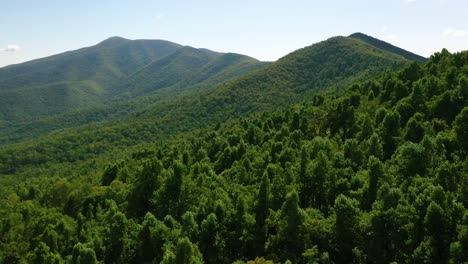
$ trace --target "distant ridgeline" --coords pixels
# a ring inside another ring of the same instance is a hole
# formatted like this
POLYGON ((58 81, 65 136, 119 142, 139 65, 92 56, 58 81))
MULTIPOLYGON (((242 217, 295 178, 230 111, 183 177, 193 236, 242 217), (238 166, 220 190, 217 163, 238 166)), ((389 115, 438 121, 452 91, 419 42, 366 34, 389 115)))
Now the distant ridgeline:
POLYGON ((361 37, 337 37, 297 51, 258 70, 208 89, 200 89, 154 100, 127 120, 102 122, 51 133, 33 141, 7 145, 0 150, 0 263, 392 263, 465 263, 468 256, 468 52, 451 54, 445 49, 422 63, 409 61, 401 50, 361 37))
POLYGON ((223 82, 262 67, 267 64, 246 56, 232 53, 220 53, 202 49, 197 49, 161 40, 130 40, 114 37, 93 46, 48 57, 16 65, 0 68, 0 131, 1 143, 18 141, 56 130, 109 119, 120 120, 129 117, 130 113, 163 96, 169 97, 184 90, 198 90, 209 89, 223 82), (143 98, 155 94, 160 96, 151 100, 143 98))
POLYGON ((95 46, 0 69, 0 144, 7 144, 32 139, 53 131, 99 122, 107 121, 106 127, 118 122, 128 123, 136 120, 149 119, 152 126, 156 126, 155 131, 163 130, 164 134, 187 130, 258 111, 273 110, 286 105, 311 99, 314 94, 323 90, 341 89, 355 82, 379 75, 386 69, 396 69, 408 63, 413 59, 419 60, 423 58, 383 42, 369 41, 370 37, 360 39, 354 34, 350 37, 336 37, 296 51, 273 63, 266 63, 241 55, 229 53, 224 54, 202 49, 198 49, 158 40, 129 40, 113 37, 95 46))
POLYGON ((399 55, 409 60, 411 60, 419 62, 424 62, 428 59, 423 57, 405 50, 398 47, 392 45, 388 43, 372 37, 361 33, 355 33, 350 35, 350 37, 359 39, 364 41, 376 47, 399 55))

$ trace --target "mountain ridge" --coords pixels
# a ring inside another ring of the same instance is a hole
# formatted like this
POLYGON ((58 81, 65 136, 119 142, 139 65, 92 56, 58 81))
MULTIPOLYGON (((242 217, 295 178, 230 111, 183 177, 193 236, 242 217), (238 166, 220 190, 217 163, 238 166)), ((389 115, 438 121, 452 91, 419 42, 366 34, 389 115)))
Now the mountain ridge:
MULTIPOLYGON (((31 121, 76 110, 97 106, 111 100, 122 100, 122 97, 115 99, 119 92, 124 92, 128 87, 121 85, 129 82, 128 78, 136 74, 146 67, 159 61, 166 61, 171 59, 170 55, 187 52, 187 56, 180 59, 178 65, 185 65, 185 73, 176 67, 172 69, 174 73, 171 77, 162 69, 152 69, 151 73, 160 72, 159 76, 167 79, 167 85, 161 80, 161 85, 157 88, 165 88, 184 79, 190 68, 208 66, 208 62, 224 55, 220 53, 206 49, 198 49, 164 40, 130 40, 119 37, 111 37, 95 45, 15 65, 0 68, 0 96, 3 103, 0 107, 0 129, 13 125, 31 121), (80 103, 65 104, 60 107, 54 107, 53 102, 43 101, 37 97, 38 89, 45 90, 43 97, 55 98, 59 95, 64 101, 80 103), (61 95, 68 95, 72 96, 83 95, 83 98, 66 98, 61 95), (91 94, 86 91, 97 90, 102 91, 97 94, 91 94), (194 60, 200 60, 200 64, 190 66, 194 60), (89 87, 82 86, 88 84, 93 84, 89 87), (77 93, 67 93, 72 90, 77 93), (58 89, 49 89, 54 86, 58 89), (115 88, 120 86, 120 91, 115 88), (23 113, 22 117, 17 115, 23 113), (203 56, 207 57, 201 60, 203 56)), ((234 63, 244 67, 246 71, 253 70, 265 64, 253 58, 244 56, 244 61, 235 61, 219 66, 227 71, 234 63)), ((217 80, 221 82, 244 73, 244 71, 232 71, 225 76, 217 76, 217 80)), ((149 89, 137 94, 129 94, 133 96, 141 96, 155 91, 149 89)), ((143 83, 144 78, 140 78, 139 85, 143 83)), ((206 84, 206 88, 210 88, 212 84, 206 84)), ((195 85, 192 80, 191 85, 195 85)))
POLYGON ((348 36, 350 37, 359 39, 364 41, 374 46, 384 50, 390 51, 394 53, 398 54, 406 58, 406 59, 413 60, 419 62, 423 62, 427 60, 427 58, 403 49, 399 47, 393 45, 389 43, 373 37, 360 32, 356 32, 348 36))
MULTIPOLYGON (((92 82, 94 88, 81 91, 73 87, 81 83, 76 82, 69 86, 70 92, 64 94, 87 96, 99 95, 108 97, 105 102, 97 100, 74 100, 83 105, 59 105, 55 108, 59 114, 43 116, 44 111, 35 111, 31 107, 39 104, 34 101, 29 102, 26 107, 8 102, 2 105, 14 105, 9 111, 0 108, 0 112, 8 117, 15 107, 23 107, 20 112, 31 109, 19 117, 9 117, 22 122, 14 124, 8 121, 0 121, 0 143, 15 142, 47 133, 59 128, 70 128, 97 122, 116 121, 131 122, 133 118, 151 120, 162 123, 158 131, 172 133, 178 129, 185 130, 194 126, 199 128, 213 122, 217 122, 258 111, 265 111, 311 98, 315 94, 323 89, 330 90, 342 89, 353 82, 375 76, 389 68, 396 69, 412 61, 390 51, 381 49, 358 38, 338 36, 295 51, 272 63, 264 63, 247 56, 230 53, 221 53, 181 45, 173 52, 159 59, 146 64, 128 78, 118 79, 120 84, 107 89, 96 82, 92 82), (31 114, 36 115, 42 114, 43 117, 26 120, 31 114)), ((126 43, 136 43, 129 40, 118 38, 108 38, 103 44, 122 43, 116 47, 129 47, 126 43)))

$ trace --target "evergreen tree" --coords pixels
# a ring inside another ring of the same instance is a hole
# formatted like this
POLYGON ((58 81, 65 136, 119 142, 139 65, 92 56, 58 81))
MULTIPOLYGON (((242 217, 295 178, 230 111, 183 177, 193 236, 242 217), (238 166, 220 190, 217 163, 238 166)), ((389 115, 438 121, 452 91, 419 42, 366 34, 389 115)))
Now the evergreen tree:
POLYGON ((336 247, 335 249, 336 253, 336 261, 340 263, 351 263, 353 260, 353 254, 352 250, 356 244, 356 238, 358 225, 359 215, 360 213, 357 205, 357 201, 353 199, 347 197, 343 195, 339 195, 336 199, 334 208, 335 210, 335 227, 334 240, 336 247))
POLYGON ((383 164, 376 158, 372 155, 369 159, 368 164, 368 172, 369 180, 367 192, 366 210, 370 210, 372 206, 372 204, 375 200, 377 196, 378 186, 379 182, 379 178, 383 178, 384 174, 383 164))
POLYGON ((202 257, 196 245, 191 243, 189 239, 185 238, 181 238, 177 243, 175 253, 175 263, 178 264, 198 264, 203 263, 202 257))
POLYGON ((218 231, 219 227, 218 224, 218 220, 215 214, 211 213, 201 224, 201 228, 199 244, 200 250, 203 255, 203 259, 208 263, 218 263, 218 261, 222 259, 222 243, 219 239, 219 235, 218 231))
POLYGON ((457 139, 460 144, 460 150, 466 155, 468 151, 468 107, 465 107, 455 119, 453 127, 457 137, 457 139))
POLYGON ((400 127, 400 115, 396 112, 390 111, 392 112, 387 113, 384 119, 383 119, 381 128, 383 143, 383 155, 385 159, 389 159, 397 147, 400 127))
POLYGON ((129 213, 135 216, 140 217, 149 211, 151 205, 150 201, 153 195, 153 193, 157 188, 159 184, 159 178, 161 173, 163 169, 161 161, 152 159, 147 161, 146 161, 140 174, 137 176, 136 181, 133 186, 134 186, 129 195, 128 208, 129 213))

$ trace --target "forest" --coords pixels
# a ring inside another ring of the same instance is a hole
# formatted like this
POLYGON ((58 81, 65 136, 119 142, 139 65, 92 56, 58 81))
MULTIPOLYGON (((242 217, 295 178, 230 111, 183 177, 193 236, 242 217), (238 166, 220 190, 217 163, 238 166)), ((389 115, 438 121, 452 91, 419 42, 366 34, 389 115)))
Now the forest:
POLYGON ((467 263, 468 256, 468 52, 450 53, 443 49, 424 63, 414 62, 398 70, 389 70, 377 77, 353 83, 343 90, 318 93, 303 102, 228 120, 206 128, 198 128, 133 146, 120 143, 127 138, 140 137, 145 140, 145 135, 109 128, 101 130, 106 144, 121 144, 111 152, 99 151, 110 146, 82 145, 79 141, 66 141, 67 145, 55 148, 52 144, 1 152, 0 207, 0 263, 257 263, 467 263))

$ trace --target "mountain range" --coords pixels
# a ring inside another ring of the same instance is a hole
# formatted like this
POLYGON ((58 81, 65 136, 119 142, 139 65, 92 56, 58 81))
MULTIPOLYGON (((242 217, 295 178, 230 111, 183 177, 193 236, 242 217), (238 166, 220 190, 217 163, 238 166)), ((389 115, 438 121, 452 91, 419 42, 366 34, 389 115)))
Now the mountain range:
POLYGON ((70 128, 97 122, 134 120, 136 115, 142 118, 171 121, 173 115, 183 119, 197 119, 184 125, 165 123, 163 131, 172 131, 174 126, 186 131, 194 122, 196 127, 256 111, 272 109, 290 103, 298 102, 326 89, 341 89, 354 81, 377 75, 387 69, 394 69, 412 61, 424 61, 422 57, 357 32, 348 37, 335 37, 296 51, 272 63, 259 61, 240 54, 215 52, 205 49, 197 49, 161 40, 129 40, 115 36, 93 46, 0 69, 0 143, 17 142, 45 134, 58 129, 70 128))
POLYGON ((39 120, 43 118, 62 114, 93 107, 101 106, 105 103, 120 97, 127 99, 150 94, 160 89, 177 86, 181 89, 196 85, 203 87, 211 87, 219 83, 260 67, 265 64, 252 58, 236 54, 224 54, 203 49, 196 49, 161 40, 129 40, 118 37, 112 37, 94 46, 16 65, 0 68, 0 110, 3 127, 13 126, 39 120))

